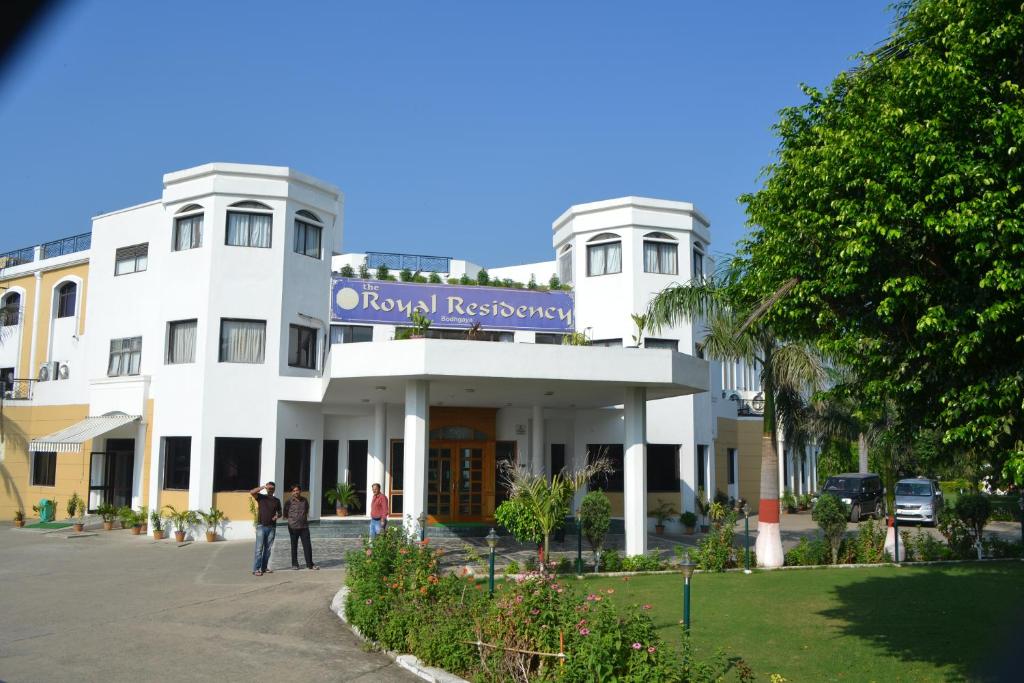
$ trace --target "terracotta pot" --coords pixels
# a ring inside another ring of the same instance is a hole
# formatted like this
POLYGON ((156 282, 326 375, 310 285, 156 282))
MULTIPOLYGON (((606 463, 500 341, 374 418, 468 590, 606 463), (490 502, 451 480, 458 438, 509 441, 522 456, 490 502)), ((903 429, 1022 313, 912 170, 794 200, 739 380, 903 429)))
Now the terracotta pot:
POLYGON ((686 526, 685 529, 685 533, 688 535, 693 535, 695 531, 695 527, 693 526, 686 526))
POLYGON ((14 521, 15 527, 20 528, 25 526, 25 524, 24 520, 16 520, 14 521))
POLYGON ((108 531, 112 530, 113 526, 113 522, 109 522, 105 521, 103 523, 103 529, 107 531, 108 531))
POLYGON ((656 524, 655 527, 655 531, 656 535, 663 535, 665 530, 665 526, 663 525, 656 524))
POLYGON ((133 526, 131 529, 132 535, 140 535, 142 530, 142 526, 133 526))
POLYGON ((214 542, 216 539, 216 532, 214 531, 206 531, 206 541, 209 542, 214 542))
POLYGON ((76 533, 82 532, 84 529, 84 523, 73 523, 73 528, 76 533))
POLYGON ((162 530, 154 530, 152 533, 154 540, 162 540, 164 537, 164 531, 162 530))
POLYGON ((143 535, 148 534, 148 524, 145 524, 141 525, 141 532, 143 535))
POLYGON ((174 534, 176 541, 180 543, 180 542, 184 542, 185 538, 185 534, 186 535, 184 531, 175 531, 174 534))
POLYGON ((349 515, 349 511, 348 511, 347 507, 336 506, 336 512, 337 516, 341 517, 345 517, 349 515))

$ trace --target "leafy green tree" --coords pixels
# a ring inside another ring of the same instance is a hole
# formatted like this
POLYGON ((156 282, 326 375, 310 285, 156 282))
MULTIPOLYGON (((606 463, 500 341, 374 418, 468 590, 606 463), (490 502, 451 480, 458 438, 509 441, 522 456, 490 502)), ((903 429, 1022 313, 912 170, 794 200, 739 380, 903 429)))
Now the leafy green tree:
POLYGON ((590 545, 596 561, 600 553, 606 536, 610 528, 611 510, 611 505, 606 495, 601 490, 595 490, 587 493, 583 498, 580 505, 578 522, 583 536, 590 545))
POLYGON ((703 322, 705 335, 700 345, 706 358, 724 361, 744 360, 760 368, 760 380, 764 397, 757 560, 763 566, 781 566, 784 558, 778 526, 779 516, 778 432, 779 418, 800 409, 803 394, 815 389, 824 379, 824 368, 820 356, 808 345, 789 341, 777 335, 766 313, 785 295, 788 285, 783 286, 764 299, 757 298, 746 285, 746 274, 740 261, 730 259, 715 273, 684 284, 675 284, 662 291, 652 300, 647 313, 649 328, 654 330, 692 320, 697 335, 703 322))
POLYGON ((480 269, 477 274, 476 278, 477 284, 486 286, 490 284, 490 278, 489 274, 486 269, 480 269))
POLYGON ((355 272, 350 264, 343 265, 339 271, 339 275, 343 277, 351 278, 355 276, 355 272))
POLYGON ((812 518, 821 529, 830 547, 833 565, 837 562, 839 548, 845 534, 849 512, 846 507, 838 498, 831 494, 824 494, 818 500, 812 512, 812 518))
POLYGON ((742 197, 753 231, 741 248, 753 290, 766 297, 785 283, 796 283, 771 311, 772 321, 786 338, 812 340, 829 356, 843 359, 861 379, 856 397, 868 405, 898 404, 903 425, 942 428, 945 443, 995 454, 1019 483, 1024 482, 1024 152, 1024 17, 1019 0, 912 0, 899 4, 892 36, 851 70, 838 76, 824 92, 806 87, 807 103, 783 110, 775 129, 780 141, 776 160, 765 169, 763 189, 742 197))

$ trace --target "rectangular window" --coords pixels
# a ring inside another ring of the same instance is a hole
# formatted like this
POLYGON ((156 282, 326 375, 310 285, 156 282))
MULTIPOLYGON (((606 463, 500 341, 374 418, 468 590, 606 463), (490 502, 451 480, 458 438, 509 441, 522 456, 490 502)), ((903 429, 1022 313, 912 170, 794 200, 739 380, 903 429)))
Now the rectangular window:
POLYGON ((647 492, 669 492, 678 493, 680 490, 677 463, 679 446, 674 444, 647 444, 646 449, 647 475, 647 492))
POLYGON ((708 447, 705 445, 697 445, 696 450, 697 470, 697 481, 699 490, 703 490, 705 499, 711 499, 707 488, 708 484, 707 480, 708 470, 708 464, 707 453, 708 447))
POLYGON ((495 446, 495 480, 496 484, 495 507, 510 498, 510 492, 508 484, 508 475, 507 468, 516 466, 517 460, 516 451, 517 441, 496 441, 495 446))
POLYGON ((190 482, 191 448, 191 437, 164 437, 164 477, 163 488, 171 490, 188 490, 190 482))
POLYGON ((373 341, 373 327, 369 326, 351 325, 331 325, 330 332, 331 335, 330 344, 348 343, 369 342, 373 341))
POLYGON ((57 318, 74 317, 76 309, 77 287, 75 283, 70 282, 66 282, 58 289, 57 318))
POLYGON ((55 486, 56 452, 33 452, 32 469, 32 486, 55 486))
POLYGON ((567 335, 555 333, 536 333, 535 340, 535 344, 561 345, 567 335))
POLYGON ((673 243, 647 241, 643 242, 644 254, 644 271, 648 273, 678 275, 677 251, 677 245, 673 243))
POLYGON ((597 245, 589 245, 587 249, 588 271, 588 276, 597 276, 609 274, 621 273, 622 268, 621 257, 621 242, 611 242, 597 245))
POLYGON ((309 369, 316 369, 317 329, 295 325, 289 325, 288 366, 309 369))
POLYGON ((196 215, 180 217, 175 220, 175 225, 173 245, 173 251, 180 251, 202 247, 203 220, 204 220, 203 214, 196 214, 196 215))
POLYGON ((300 220, 295 220, 295 231, 294 250, 296 253, 319 259, 321 255, 321 242, 322 228, 300 220))
POLYGON ((147 269, 148 259, 148 243, 133 245, 116 249, 115 262, 115 276, 144 271, 147 269))
POLYGON ((550 474, 553 475, 561 473, 565 467, 565 444, 555 443, 551 443, 551 465, 550 474))
POLYGON ((254 438, 215 437, 214 477, 213 492, 248 491, 259 485, 261 439, 254 438))
POLYGON ((670 349, 674 351, 678 351, 678 341, 670 339, 650 338, 644 338, 644 348, 659 348, 670 349))
POLYGON ((166 359, 166 364, 194 363, 195 357, 197 326, 197 320, 172 321, 168 323, 166 359))
POLYGON ((264 362, 264 355, 266 331, 266 322, 258 320, 230 319, 224 318, 221 322, 220 339, 219 362, 242 363, 251 363, 258 364, 264 362))
POLYGON ((622 341, 621 337, 616 339, 605 339, 595 340, 591 341, 590 345, 600 347, 622 347, 622 341))
POLYGON ((573 265, 572 252, 571 250, 559 256, 559 278, 562 283, 572 283, 573 279, 573 265))
POLYGON ((727 455, 728 463, 728 485, 734 485, 737 483, 736 478, 736 470, 737 464, 736 449, 732 448, 727 449, 728 457, 727 455))
POLYGON ((140 371, 142 336, 129 338, 113 339, 110 343, 110 353, 108 367, 108 377, 114 377, 119 376, 138 375, 140 371))
POLYGON ((271 248, 272 220, 272 214, 253 213, 229 211, 227 215, 226 245, 265 248, 271 248))
POLYGON ((695 248, 693 251, 693 279, 702 279, 704 274, 703 261, 704 256, 702 251, 695 248))
POLYGON ((612 467, 612 472, 606 475, 602 475, 590 483, 590 489, 600 489, 607 492, 624 492, 624 450, 622 444, 587 444, 587 458, 589 464, 601 457, 607 458, 610 462, 612 467))
POLYGON ((396 514, 401 515, 404 508, 404 441, 396 440, 391 442, 391 454, 390 489, 391 493, 389 500, 391 507, 391 514, 396 514))
POLYGON ((312 441, 301 439, 285 439, 284 481, 285 490, 289 490, 296 484, 304 491, 309 491, 311 453, 312 441))

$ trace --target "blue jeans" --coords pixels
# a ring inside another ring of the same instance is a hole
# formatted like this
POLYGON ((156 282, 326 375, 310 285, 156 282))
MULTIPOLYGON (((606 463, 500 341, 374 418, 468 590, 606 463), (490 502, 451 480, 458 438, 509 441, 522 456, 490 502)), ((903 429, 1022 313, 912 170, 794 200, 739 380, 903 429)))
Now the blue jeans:
POLYGON ((384 528, 383 520, 372 519, 370 520, 369 537, 372 542, 379 534, 383 532, 384 528))
POLYGON ((270 558, 271 550, 276 534, 276 525, 262 525, 256 524, 256 539, 253 572, 257 571, 266 572, 270 558))

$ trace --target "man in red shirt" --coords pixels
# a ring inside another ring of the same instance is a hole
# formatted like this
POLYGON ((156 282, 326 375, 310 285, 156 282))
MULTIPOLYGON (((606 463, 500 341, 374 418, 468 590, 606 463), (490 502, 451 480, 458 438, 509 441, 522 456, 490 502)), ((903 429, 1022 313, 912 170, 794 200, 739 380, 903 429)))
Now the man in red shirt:
POLYGON ((382 493, 380 485, 376 483, 372 485, 372 497, 370 505, 370 540, 372 541, 381 533, 386 529, 388 517, 390 511, 388 498, 382 493))

